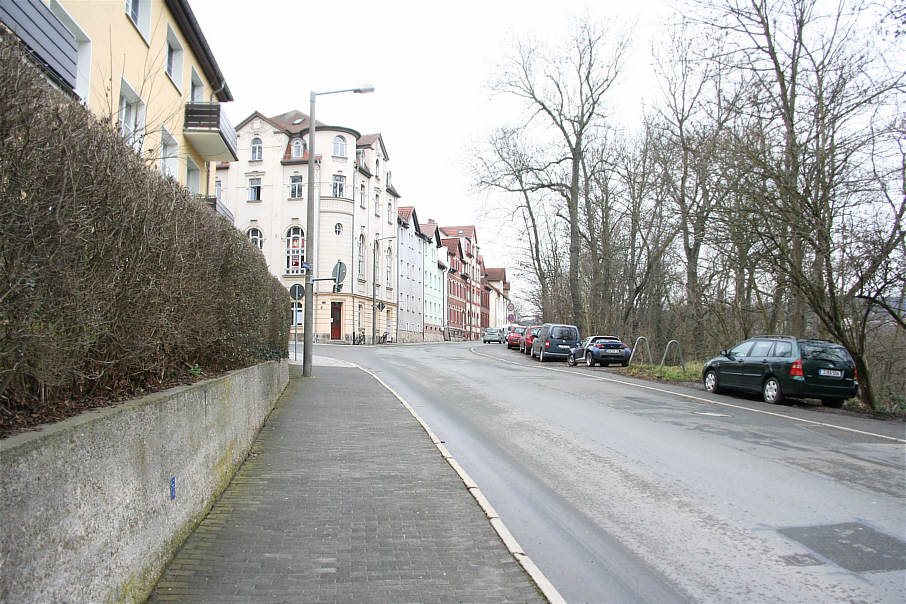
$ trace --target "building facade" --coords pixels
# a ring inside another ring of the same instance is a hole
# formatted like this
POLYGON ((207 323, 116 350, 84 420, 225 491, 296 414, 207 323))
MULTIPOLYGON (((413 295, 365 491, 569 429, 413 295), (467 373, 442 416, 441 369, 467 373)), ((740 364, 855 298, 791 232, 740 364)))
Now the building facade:
POLYGON ((445 333, 445 319, 447 273, 447 249, 443 244, 436 224, 432 219, 426 223, 421 224, 420 228, 425 240, 423 263, 424 269, 424 341, 443 341, 445 333))
MULTIPOLYGON (((52 23, 56 31, 67 35, 64 43, 44 44, 56 72, 63 72, 60 88, 69 91, 98 117, 113 120, 128 143, 152 165, 216 207, 213 193, 215 162, 236 160, 236 133, 219 104, 233 99, 229 88, 186 0, 128 0, 118 3, 99 0, 17 0, 12 3, 20 12, 18 19, 9 19, 5 9, 0 10, 0 18, 23 27, 25 36, 38 23, 52 23)), ((41 46, 46 37, 39 36, 30 46, 41 46)), ((229 217, 222 206, 218 210, 229 217)))
POLYGON ((473 225, 466 226, 438 227, 444 238, 455 238, 459 240, 461 252, 461 268, 458 272, 459 278, 466 284, 462 293, 466 308, 466 315, 463 321, 463 328, 465 332, 465 340, 475 340, 480 338, 481 329, 480 310, 481 299, 480 292, 481 275, 478 263, 479 251, 476 230, 473 225))
POLYGON ((488 298, 489 326, 494 327, 501 327, 511 322, 508 320, 509 310, 509 290, 510 286, 507 280, 505 268, 486 268, 483 283, 488 289, 488 298))
POLYGON ((399 268, 398 281, 398 299, 399 317, 397 325, 397 340, 401 342, 420 342, 424 340, 424 269, 425 239, 420 229, 415 208, 411 206, 398 207, 398 237, 397 235, 399 268))
MULTIPOLYGON (((329 277, 339 261, 347 267, 347 275, 338 292, 331 281, 315 281, 313 307, 314 341, 372 341, 372 336, 394 340, 397 320, 397 200, 399 196, 390 181, 389 156, 380 134, 362 135, 350 128, 317 123, 315 130, 315 233, 306 233, 309 117, 296 110, 269 118, 256 111, 238 125, 238 162, 218 165, 215 187, 223 203, 234 213, 235 224, 264 255, 270 270, 288 288, 297 283, 303 285, 309 265, 316 279, 329 277), (314 236, 314 258, 304 256, 307 236, 314 236)), ((304 301, 292 304, 295 329, 302 329, 304 301)))
POLYGON ((460 240, 456 238, 446 238, 441 240, 448 251, 447 292, 447 308, 446 339, 451 340, 467 340, 467 304, 466 300, 468 280, 463 273, 465 266, 460 240))

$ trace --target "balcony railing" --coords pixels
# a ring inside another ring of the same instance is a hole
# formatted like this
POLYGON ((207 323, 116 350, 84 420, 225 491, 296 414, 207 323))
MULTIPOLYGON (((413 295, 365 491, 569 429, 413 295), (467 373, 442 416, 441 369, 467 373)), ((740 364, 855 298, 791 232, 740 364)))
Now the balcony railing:
POLYGON ((214 196, 196 195, 196 198, 203 202, 214 210, 219 215, 231 223, 234 223, 234 216, 230 210, 219 200, 214 196))
POLYGON ((206 103, 192 102, 185 105, 184 135, 190 143, 207 161, 237 161, 237 136, 236 132, 219 103, 206 103))

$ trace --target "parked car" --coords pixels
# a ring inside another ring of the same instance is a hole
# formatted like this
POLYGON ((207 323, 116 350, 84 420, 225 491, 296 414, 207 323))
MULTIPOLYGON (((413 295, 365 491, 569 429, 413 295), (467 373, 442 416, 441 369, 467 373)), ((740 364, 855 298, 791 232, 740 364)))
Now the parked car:
POLYGON ((491 327, 485 329, 482 339, 484 343, 494 342, 499 343, 503 343, 503 335, 498 328, 489 328, 491 327))
POLYGON ((528 327, 524 333, 520 343, 520 352, 526 354, 530 354, 532 343, 534 339, 540 331, 541 327, 540 325, 528 327))
POLYGON ((761 393, 765 402, 779 404, 788 396, 820 399, 825 406, 839 408, 847 398, 854 397, 858 391, 856 368, 851 356, 845 348, 833 342, 772 335, 751 338, 725 351, 705 364, 702 375, 705 389, 714 393, 729 389, 761 393))
POLYGON ((564 324, 545 323, 541 328, 538 334, 534 339, 530 350, 532 358, 537 358, 542 362, 554 358, 564 359, 569 357, 571 349, 577 346, 579 342, 579 332, 577 326, 564 324))
POLYGON ((513 326, 512 330, 507 333, 506 340, 507 348, 510 349, 516 348, 518 350, 522 336, 526 329, 525 327, 521 326, 513 326))
POLYGON ((574 366, 579 362, 584 362, 590 367, 600 364, 606 366, 612 363, 620 363, 623 367, 628 366, 632 350, 617 337, 613 336, 589 336, 581 341, 578 346, 572 349, 567 359, 569 365, 574 366))

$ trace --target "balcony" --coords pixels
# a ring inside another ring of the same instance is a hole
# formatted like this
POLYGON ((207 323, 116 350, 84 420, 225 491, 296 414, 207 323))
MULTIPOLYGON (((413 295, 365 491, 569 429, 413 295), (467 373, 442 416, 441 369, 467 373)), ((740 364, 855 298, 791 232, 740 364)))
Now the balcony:
POLYGON ((195 103, 186 103, 183 135, 202 157, 209 161, 237 161, 237 133, 218 103, 195 103))
POLYGON ((208 206, 218 214, 232 224, 234 224, 234 216, 230 210, 219 200, 214 196, 196 195, 197 200, 198 199, 208 206))

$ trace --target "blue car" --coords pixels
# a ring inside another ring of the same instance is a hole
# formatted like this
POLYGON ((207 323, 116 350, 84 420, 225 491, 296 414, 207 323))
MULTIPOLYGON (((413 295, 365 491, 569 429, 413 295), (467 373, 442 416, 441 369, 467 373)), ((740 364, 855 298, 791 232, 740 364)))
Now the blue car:
POLYGON ((568 365, 574 366, 584 361, 588 367, 593 367, 597 364, 606 366, 612 363, 618 363, 624 366, 628 366, 632 350, 618 338, 614 336, 589 336, 580 342, 578 346, 571 349, 570 354, 567 358, 568 365))

